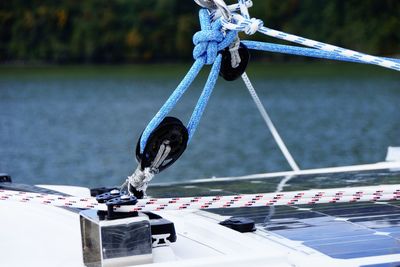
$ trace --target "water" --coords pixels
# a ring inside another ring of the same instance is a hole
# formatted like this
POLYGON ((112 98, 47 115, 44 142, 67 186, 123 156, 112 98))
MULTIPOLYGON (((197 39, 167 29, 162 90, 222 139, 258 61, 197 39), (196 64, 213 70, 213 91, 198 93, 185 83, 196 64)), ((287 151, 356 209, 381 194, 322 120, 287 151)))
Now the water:
MULTIPOLYGON (((103 73, 96 75, 71 75, 67 77, 54 77, 35 75, 0 76, 0 171, 11 174, 15 182, 34 184, 64 184, 94 187, 120 184, 136 167, 134 152, 137 140, 143 129, 174 88, 182 75, 155 73, 123 77, 103 73)), ((387 146, 400 146, 400 81, 399 76, 317 76, 264 76, 257 73, 251 76, 260 96, 288 147, 301 168, 311 168, 369 163, 384 160, 387 146)), ((155 178, 157 182, 178 181, 215 176, 241 175, 290 169, 279 151, 246 90, 240 81, 231 83, 219 81, 192 142, 180 160, 155 178)), ((181 101, 172 114, 187 122, 201 90, 202 81, 195 83, 181 101)))

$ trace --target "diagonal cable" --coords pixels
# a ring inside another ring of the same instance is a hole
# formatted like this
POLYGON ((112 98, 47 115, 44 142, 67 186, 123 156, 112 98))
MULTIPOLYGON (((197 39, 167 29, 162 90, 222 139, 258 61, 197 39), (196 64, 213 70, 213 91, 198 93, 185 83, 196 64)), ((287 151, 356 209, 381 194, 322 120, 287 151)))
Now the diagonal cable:
POLYGON ((280 136, 278 132, 266 110, 256 92, 255 89, 246 73, 247 72, 244 72, 241 77, 247 88, 260 113, 272 135, 275 141, 282 152, 288 163, 293 170, 296 171, 300 170, 294 159, 289 151, 286 146, 283 140, 280 136))

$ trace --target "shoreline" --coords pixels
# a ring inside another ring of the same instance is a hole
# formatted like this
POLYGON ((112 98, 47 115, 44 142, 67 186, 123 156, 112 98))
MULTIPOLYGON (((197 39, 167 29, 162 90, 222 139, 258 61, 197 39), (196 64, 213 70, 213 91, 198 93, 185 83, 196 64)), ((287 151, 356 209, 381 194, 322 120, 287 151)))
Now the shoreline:
MULTIPOLYGON (((175 76, 179 79, 185 75, 190 66, 190 62, 184 63, 158 63, 109 65, 105 64, 100 65, 86 64, 75 65, 28 64, 24 65, 6 64, 0 65, 0 80, 23 78, 39 78, 43 79, 72 78, 90 78, 94 77, 109 78, 136 78, 140 79, 159 78, 175 76)), ((269 79, 296 78, 336 78, 340 77, 349 78, 381 77, 398 79, 398 73, 375 66, 370 66, 356 63, 334 62, 316 60, 311 62, 297 62, 283 63, 261 62, 251 62, 247 70, 248 74, 255 78, 264 77, 269 79)), ((205 77, 208 72, 209 66, 205 66, 200 76, 205 77)))

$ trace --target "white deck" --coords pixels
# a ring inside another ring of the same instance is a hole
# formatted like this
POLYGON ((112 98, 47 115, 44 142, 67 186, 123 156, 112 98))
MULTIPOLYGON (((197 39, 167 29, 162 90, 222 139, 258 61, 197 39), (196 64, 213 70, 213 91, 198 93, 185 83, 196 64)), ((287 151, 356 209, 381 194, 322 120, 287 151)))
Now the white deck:
MULTIPOLYGON (((243 234, 216 224, 216 215, 195 211, 168 211, 159 214, 174 222, 179 239, 169 247, 161 247, 153 250, 154 263, 150 266, 219 266, 223 265, 230 266, 287 266, 356 266, 360 264, 367 264, 400 261, 400 255, 390 255, 347 260, 340 260, 331 258, 304 246, 299 242, 292 241, 266 233, 251 233, 243 234)), ((39 205, 30 205, 28 210, 24 203, 10 202, 0 202, 0 209, 2 213, 2 219, 0 231, 1 242, 0 247, 1 266, 39 266, 43 267, 50 266, 84 266, 82 257, 79 218, 78 214, 54 207, 39 205)))
MULTIPOLYGON (((231 267, 256 266, 354 266, 377 263, 400 262, 400 254, 344 260, 332 258, 305 246, 300 242, 290 240, 259 229, 254 233, 243 234, 217 224, 225 217, 203 211, 164 211, 158 213, 167 219, 174 222, 178 237, 177 242, 168 247, 161 247, 153 249, 153 255, 154 263, 150 266, 227 266, 231 267)), ((0 265, 9 267, 18 266, 66 266, 83 266, 80 230, 79 215, 64 209, 36 204, 27 205, 19 202, 0 201, 1 220, 0 229, 0 265)), ((301 171, 253 175, 248 176, 223 178, 224 180, 251 179, 292 175, 388 169, 400 169, 400 162, 383 162, 375 164, 301 171)), ((87 196, 89 192, 88 188, 46 185, 41 187, 60 191, 77 196, 87 196)), ((218 179, 204 179, 193 183, 208 181, 213 181, 218 179)))

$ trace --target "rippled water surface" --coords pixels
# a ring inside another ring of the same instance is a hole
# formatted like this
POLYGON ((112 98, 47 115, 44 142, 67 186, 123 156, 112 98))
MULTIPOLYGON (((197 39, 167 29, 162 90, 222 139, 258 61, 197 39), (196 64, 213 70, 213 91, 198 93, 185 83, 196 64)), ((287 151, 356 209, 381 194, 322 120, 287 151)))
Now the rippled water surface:
MULTIPOLYGON (((9 71, 0 76, 0 171, 11 174, 15 182, 34 184, 45 183, 97 186, 120 184, 124 178, 136 168, 134 149, 140 133, 178 83, 184 72, 183 68, 175 74, 166 74, 159 70, 149 74, 116 75, 103 70, 98 73, 61 75, 46 74, 44 70, 31 75, 28 71, 17 74, 9 71)), ((334 75, 318 75, 318 69, 311 71, 305 76, 286 74, 284 67, 280 75, 262 75, 264 71, 258 70, 248 74, 253 78, 254 84, 284 140, 301 168, 311 168, 368 163, 384 160, 387 146, 400 146, 400 76, 392 75, 341 75, 348 71, 336 70, 334 75)), ((156 177, 157 182, 178 181, 215 176, 243 175, 253 173, 288 170, 288 166, 278 149, 241 81, 231 83, 219 81, 193 140, 180 160, 171 167, 156 177)), ((201 89, 205 77, 201 77, 190 89, 171 114, 187 122, 201 89)))

